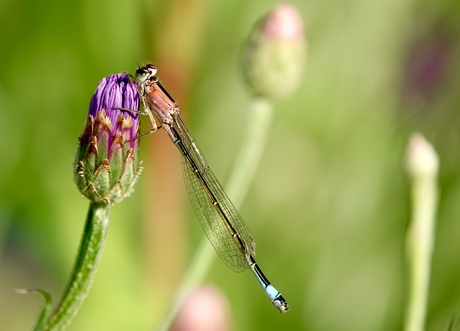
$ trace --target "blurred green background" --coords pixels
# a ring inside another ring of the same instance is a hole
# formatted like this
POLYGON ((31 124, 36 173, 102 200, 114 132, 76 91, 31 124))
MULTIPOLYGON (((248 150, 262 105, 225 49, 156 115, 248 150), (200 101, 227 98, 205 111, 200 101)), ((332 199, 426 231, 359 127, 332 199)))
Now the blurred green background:
MULTIPOLYGON (((261 166, 240 211, 257 241, 259 264, 290 303, 292 311, 282 316, 272 308, 249 271, 236 275, 216 257, 206 282, 218 287, 227 297, 232 310, 232 330, 401 330, 407 287, 404 260, 404 241, 410 207, 408 181, 401 165, 408 138, 413 131, 420 131, 434 146, 440 155, 440 197, 426 330, 446 330, 453 320, 453 330, 460 330, 460 143, 460 49, 460 3, 453 0, 430 1, 426 0, 400 1, 351 0, 347 1, 293 1, 305 21, 309 45, 309 60, 304 82, 296 94, 277 103, 274 123, 261 166)), ((43 304, 39 296, 15 294, 14 288, 43 288, 51 293, 56 302, 62 293, 73 264, 88 206, 73 184, 72 161, 85 120, 90 99, 101 77, 123 71, 135 72, 136 63, 154 62, 159 69, 159 74, 181 107, 213 170, 225 185, 243 130, 250 97, 243 84, 239 70, 240 51, 252 25, 278 3, 274 1, 97 1, 1 0, 0 5, 0 195, 0 330, 31 330, 43 304)), ((145 169, 133 195, 112 209, 111 224, 103 258, 90 294, 69 330, 152 330, 162 317, 203 233, 184 194, 178 153, 162 131, 142 139, 141 152, 145 169)))

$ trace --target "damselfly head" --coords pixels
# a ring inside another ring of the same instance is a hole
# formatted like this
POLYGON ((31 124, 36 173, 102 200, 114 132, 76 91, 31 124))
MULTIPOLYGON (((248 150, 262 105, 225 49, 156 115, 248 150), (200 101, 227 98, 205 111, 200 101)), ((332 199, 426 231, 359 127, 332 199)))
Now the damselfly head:
POLYGON ((141 67, 136 70, 135 79, 137 82, 141 84, 147 82, 145 81, 153 80, 157 72, 157 70, 155 66, 151 64, 144 65, 146 66, 141 67))

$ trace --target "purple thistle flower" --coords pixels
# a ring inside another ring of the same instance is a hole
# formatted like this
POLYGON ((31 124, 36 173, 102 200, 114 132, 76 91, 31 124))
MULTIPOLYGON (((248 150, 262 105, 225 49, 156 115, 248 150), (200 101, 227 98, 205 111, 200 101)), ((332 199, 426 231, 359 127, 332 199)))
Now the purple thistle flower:
POLYGON ((82 194, 94 202, 109 204, 115 204, 131 193, 132 188, 140 173, 138 155, 139 117, 138 113, 125 110, 139 111, 139 97, 136 87, 129 79, 129 75, 115 74, 101 80, 91 100, 85 129, 79 140, 79 147, 76 157, 74 169, 75 180, 82 194))
MULTIPOLYGON (((139 96, 136 88, 130 80, 128 75, 117 74, 102 79, 99 84, 90 102, 89 114, 96 118, 99 111, 105 110, 105 114, 112 124, 113 132, 119 131, 128 136, 124 137, 129 141, 138 135, 138 131, 139 122, 137 113, 122 111, 120 109, 139 110, 139 96), (126 123, 121 123, 120 118, 122 114, 126 120, 134 122, 127 128, 126 123)), ((138 139, 130 141, 130 147, 134 149, 138 139)), ((113 135, 110 139, 114 139, 113 135)), ((110 140, 109 143, 113 142, 110 140)))

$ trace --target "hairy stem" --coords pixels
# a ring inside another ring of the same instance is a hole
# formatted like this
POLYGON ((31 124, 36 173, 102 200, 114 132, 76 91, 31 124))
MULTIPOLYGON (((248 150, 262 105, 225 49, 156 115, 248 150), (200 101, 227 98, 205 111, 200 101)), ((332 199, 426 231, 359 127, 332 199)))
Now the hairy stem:
POLYGON ((61 301, 49 318, 44 326, 35 330, 50 331, 64 330, 70 323, 77 313, 87 295, 92 283, 104 248, 109 221, 109 206, 95 203, 91 203, 88 213, 86 223, 82 237, 79 250, 71 277, 61 301))

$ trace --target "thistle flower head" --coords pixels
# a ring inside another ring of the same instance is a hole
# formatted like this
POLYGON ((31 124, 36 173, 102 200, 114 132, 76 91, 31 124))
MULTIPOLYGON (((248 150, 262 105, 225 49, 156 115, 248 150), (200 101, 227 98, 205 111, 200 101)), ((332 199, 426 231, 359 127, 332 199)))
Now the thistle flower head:
POLYGON ((77 185, 82 194, 92 201, 97 203, 112 204, 119 202, 130 193, 141 171, 138 154, 139 119, 138 111, 139 107, 139 97, 136 86, 130 80, 128 74, 115 74, 101 80, 91 100, 85 129, 79 140, 79 146, 76 156, 74 167, 74 174, 77 185))
POLYGON ((306 61, 307 53, 307 46, 302 18, 296 8, 285 4, 281 4, 276 7, 263 18, 254 28, 244 49, 242 65, 244 78, 254 94, 263 97, 271 99, 276 99, 284 96, 290 93, 297 88, 301 81, 303 74, 303 69, 306 61))

